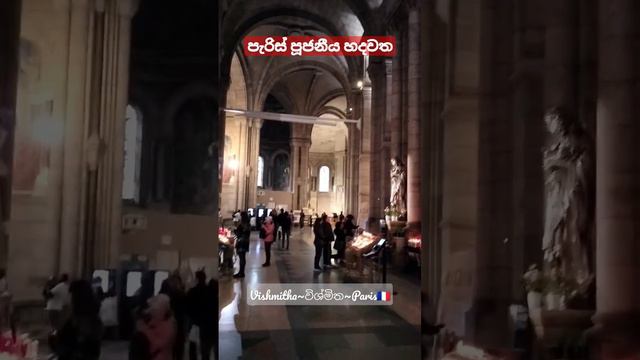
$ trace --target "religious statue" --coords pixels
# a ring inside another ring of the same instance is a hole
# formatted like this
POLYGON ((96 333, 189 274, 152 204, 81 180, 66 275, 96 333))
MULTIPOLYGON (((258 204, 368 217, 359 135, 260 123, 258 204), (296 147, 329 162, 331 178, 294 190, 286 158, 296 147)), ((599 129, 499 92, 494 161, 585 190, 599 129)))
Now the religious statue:
POLYGON ((544 118, 551 140, 543 155, 545 182, 545 217, 543 241, 544 260, 547 267, 558 271, 563 278, 576 284, 583 289, 589 286, 593 278, 592 271, 592 225, 594 213, 594 197, 593 148, 591 140, 581 123, 569 118, 558 108, 553 108, 546 113, 544 118))
POLYGON ((391 169, 390 173, 391 183, 391 193, 390 204, 391 208, 395 209, 398 213, 402 214, 406 213, 406 170, 401 160, 397 157, 391 159, 391 169))

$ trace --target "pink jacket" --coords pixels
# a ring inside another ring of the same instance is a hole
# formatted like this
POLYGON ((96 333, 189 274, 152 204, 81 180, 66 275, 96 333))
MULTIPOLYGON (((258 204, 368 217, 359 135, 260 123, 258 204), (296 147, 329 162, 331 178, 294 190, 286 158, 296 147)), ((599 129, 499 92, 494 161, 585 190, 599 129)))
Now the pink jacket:
POLYGON ((264 231, 265 229, 266 235, 264 239, 265 242, 273 242, 274 240, 274 231, 275 227, 273 223, 265 223, 263 226, 264 231))

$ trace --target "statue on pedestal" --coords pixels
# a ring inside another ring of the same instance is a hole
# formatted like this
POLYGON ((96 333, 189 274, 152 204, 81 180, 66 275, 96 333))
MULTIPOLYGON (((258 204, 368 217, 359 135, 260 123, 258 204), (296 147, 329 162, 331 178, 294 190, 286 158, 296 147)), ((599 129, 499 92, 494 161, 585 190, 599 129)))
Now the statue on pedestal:
POLYGON ((545 183, 545 217, 543 241, 545 267, 558 270, 562 278, 575 284, 582 289, 586 289, 593 280, 592 253, 592 226, 594 215, 594 195, 593 148, 591 140, 581 123, 570 118, 559 108, 552 108, 546 113, 544 118, 551 140, 544 151, 543 160, 545 183))
POLYGON ((399 157, 391 158, 391 169, 390 173, 391 183, 391 188, 390 207, 400 214, 406 214, 406 169, 399 157))

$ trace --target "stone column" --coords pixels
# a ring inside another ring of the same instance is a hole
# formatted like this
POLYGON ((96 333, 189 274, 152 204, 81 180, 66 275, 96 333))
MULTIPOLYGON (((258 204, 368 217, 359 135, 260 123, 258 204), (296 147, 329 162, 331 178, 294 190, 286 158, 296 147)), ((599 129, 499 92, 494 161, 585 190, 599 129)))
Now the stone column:
POLYGON ((246 159, 248 142, 248 127, 246 118, 242 118, 235 119, 240 123, 240 137, 239 142, 240 146, 238 156, 237 182, 236 187, 236 210, 245 208, 246 198, 246 167, 241 159, 246 159))
POLYGON ((77 190, 82 188, 82 182, 84 170, 83 155, 78 149, 82 149, 84 145, 84 132, 86 120, 86 106, 89 94, 89 54, 87 50, 91 45, 91 25, 95 8, 92 3, 87 0, 72 0, 69 15, 69 52, 67 68, 67 98, 63 157, 62 190, 61 203, 59 208, 61 212, 60 235, 59 271, 72 274, 78 274, 82 271, 79 261, 78 250, 81 231, 83 225, 80 221, 81 215, 81 193, 77 190))
POLYGON ((396 35, 397 45, 397 55, 393 59, 391 67, 392 76, 391 85, 392 91, 390 111, 391 111, 390 126, 388 130, 390 134, 390 157, 402 157, 402 136, 403 106, 403 85, 402 72, 403 68, 402 64, 403 60, 401 56, 403 47, 401 34, 399 31, 396 35))
POLYGON ((368 221, 370 216, 370 202, 371 186, 370 182, 371 170, 371 152, 372 116, 371 112, 372 106, 372 89, 370 83, 365 83, 362 93, 362 100, 360 113, 362 119, 359 133, 360 149, 358 160, 359 173, 358 180, 359 187, 358 196, 358 213, 357 218, 358 224, 364 227, 366 221, 368 221))
POLYGON ((301 209, 307 207, 309 192, 309 174, 308 170, 309 152, 311 143, 310 139, 300 138, 295 138, 291 140, 291 162, 292 190, 294 194, 292 207, 295 209, 301 209))
POLYGON ((113 0, 102 2, 97 2, 98 8, 95 15, 91 73, 92 77, 90 95, 88 137, 86 144, 89 172, 86 178, 84 212, 87 216, 86 220, 85 247, 81 249, 82 269, 86 272, 98 267, 110 267, 116 265, 119 257, 119 244, 121 232, 122 195, 124 123, 128 98, 131 19, 137 8, 137 0, 113 0))
POLYGON ((260 131, 262 124, 262 120, 258 119, 248 119, 247 121, 249 126, 248 130, 249 136, 248 136, 247 163, 247 174, 248 178, 246 182, 247 186, 246 190, 247 196, 247 202, 245 207, 255 207, 257 203, 257 169, 260 145, 260 131))
POLYGON ((599 0, 599 75, 596 143, 597 154, 596 185, 596 256, 597 312, 594 320, 600 343, 597 358, 602 360, 629 358, 640 351, 639 339, 640 331, 640 266, 638 260, 640 240, 637 232, 639 188, 637 150, 638 126, 636 117, 637 107, 637 65, 636 44, 638 35, 636 17, 639 3, 635 0, 599 0))
POLYGON ((394 101, 392 72, 393 68, 393 60, 387 58, 384 63, 385 67, 385 118, 383 130, 383 143, 384 155, 382 159, 382 171, 383 177, 382 192, 381 192, 383 201, 382 204, 383 210, 388 204, 390 199, 391 183, 389 174, 390 172, 390 160, 394 155, 394 151, 392 143, 392 137, 391 133, 394 131, 395 125, 393 122, 394 116, 393 107, 394 101))
POLYGON ((293 192, 292 209, 299 209, 303 208, 301 201, 301 195, 302 189, 299 182, 301 169, 299 165, 301 160, 300 156, 302 144, 302 141, 297 139, 292 139, 290 144, 291 174, 291 191, 293 192))
POLYGON ((421 126, 420 101, 420 16, 419 9, 415 7, 409 10, 408 24, 408 74, 407 78, 408 82, 408 117, 407 121, 408 125, 407 184, 407 206, 408 224, 412 231, 420 232, 421 216, 420 191, 421 182, 420 165, 421 151, 420 130, 421 126))
POLYGON ((309 152, 311 144, 311 140, 308 138, 303 140, 301 144, 300 159, 300 163, 299 182, 301 190, 300 194, 300 203, 302 207, 307 207, 309 202, 310 184, 309 161, 309 152))
POLYGON ((11 192, 11 175, 13 152, 13 141, 15 126, 18 69, 21 4, 21 0, 2 0, 0 4, 0 23, 3 24, 0 34, 0 168, 0 267, 5 267, 7 262, 8 246, 8 240, 5 226, 10 214, 11 192))
POLYGON ((578 64, 578 55, 577 48, 579 43, 578 28, 578 0, 546 0, 543 6, 546 12, 545 53, 545 82, 544 95, 546 108, 554 106, 563 106, 574 116, 576 116, 577 104, 577 91, 578 81, 576 69, 578 64))
POLYGON ((374 59, 370 64, 368 70, 372 85, 371 124, 369 136, 370 148, 370 172, 369 176, 370 184, 370 196, 368 217, 371 224, 376 223, 383 217, 384 204, 387 202, 384 198, 384 178, 389 176, 383 170, 384 153, 383 148, 384 129, 386 114, 386 67, 385 62, 379 59, 374 59))

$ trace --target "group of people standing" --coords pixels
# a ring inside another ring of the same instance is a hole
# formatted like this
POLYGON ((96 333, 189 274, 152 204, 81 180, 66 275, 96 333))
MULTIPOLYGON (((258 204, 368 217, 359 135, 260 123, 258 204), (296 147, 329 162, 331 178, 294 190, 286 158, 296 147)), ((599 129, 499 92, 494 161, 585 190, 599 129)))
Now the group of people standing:
MULTIPOLYGON (((160 291, 156 294, 154 280, 151 272, 145 274, 142 279, 140 288, 134 296, 132 315, 134 316, 133 333, 129 346, 129 359, 142 360, 183 360, 187 343, 191 345, 189 349, 189 358, 208 360, 217 341, 217 329, 218 311, 217 306, 218 288, 217 281, 212 280, 207 283, 206 273, 202 270, 195 273, 196 283, 188 291, 178 272, 172 274, 162 284, 160 291)), ((49 338, 49 347, 52 352, 50 358, 62 360, 96 360, 100 359, 102 340, 114 324, 109 318, 118 316, 116 289, 105 292, 98 277, 92 282, 82 279, 71 281, 66 273, 56 277, 51 277, 45 285, 43 293, 51 326, 51 332, 49 338), (107 309, 111 303, 115 304, 116 309, 107 309), (110 314, 106 319, 104 314, 110 314)))
POLYGON ((176 272, 170 275, 162 284, 159 294, 154 296, 154 283, 152 275, 143 278, 142 285, 136 296, 135 316, 136 320, 136 330, 130 344, 129 359, 154 360, 183 360, 187 343, 191 344, 188 350, 190 359, 198 359, 198 353, 201 359, 206 360, 210 359, 212 350, 215 346, 217 341, 217 329, 218 311, 217 307, 218 283, 212 278, 208 283, 205 271, 200 269, 195 275, 195 285, 187 290, 181 276, 176 272))
MULTIPOLYGON (((292 215, 280 208, 280 213, 276 214, 275 210, 267 217, 262 222, 259 232, 259 239, 264 242, 265 256, 265 261, 262 266, 267 267, 271 265, 271 249, 274 242, 279 240, 282 249, 289 249, 291 231, 293 224, 293 220, 292 215)), ((234 232, 236 238, 235 249, 239 259, 239 271, 232 277, 237 278, 241 278, 245 277, 246 255, 249 251, 250 246, 251 226, 249 214, 245 211, 241 211, 234 232)))
POLYGON ((335 228, 333 228, 327 214, 323 213, 320 217, 318 217, 313 225, 314 242, 315 248, 314 267, 314 271, 321 271, 334 267, 331 263, 332 253, 331 244, 334 243, 333 248, 337 250, 337 254, 335 258, 337 265, 344 265, 345 253, 347 242, 353 238, 357 227, 354 222, 354 216, 348 215, 345 220, 344 215, 340 215, 335 223, 335 228), (323 267, 320 267, 320 261, 321 257, 323 261, 323 267))

